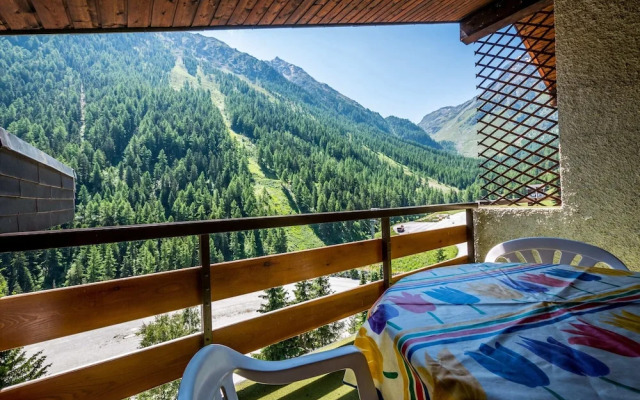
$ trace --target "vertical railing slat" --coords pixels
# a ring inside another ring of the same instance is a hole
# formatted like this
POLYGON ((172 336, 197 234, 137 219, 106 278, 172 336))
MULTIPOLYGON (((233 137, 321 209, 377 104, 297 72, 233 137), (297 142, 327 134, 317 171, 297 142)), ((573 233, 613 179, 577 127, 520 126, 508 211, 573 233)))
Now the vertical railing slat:
POLYGON ((203 335, 203 347, 213 343, 212 332, 212 308, 211 303, 212 296, 211 291, 210 264, 210 251, 209 234, 204 234, 199 236, 199 252, 201 267, 200 275, 202 296, 201 313, 201 319, 203 335))
POLYGON ((383 272, 383 280, 385 289, 389 288, 391 283, 391 277, 392 273, 391 268, 391 238, 390 217, 382 217, 381 220, 382 246, 383 272))

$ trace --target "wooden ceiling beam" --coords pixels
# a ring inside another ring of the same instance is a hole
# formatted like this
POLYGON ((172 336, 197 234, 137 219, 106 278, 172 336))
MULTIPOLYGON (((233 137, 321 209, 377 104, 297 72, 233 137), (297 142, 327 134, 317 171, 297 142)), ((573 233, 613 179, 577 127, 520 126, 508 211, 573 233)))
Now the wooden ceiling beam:
POLYGON ((465 17, 460 23, 460 39, 464 44, 469 44, 506 26, 514 23, 525 17, 553 4, 553 0, 498 0, 465 17))

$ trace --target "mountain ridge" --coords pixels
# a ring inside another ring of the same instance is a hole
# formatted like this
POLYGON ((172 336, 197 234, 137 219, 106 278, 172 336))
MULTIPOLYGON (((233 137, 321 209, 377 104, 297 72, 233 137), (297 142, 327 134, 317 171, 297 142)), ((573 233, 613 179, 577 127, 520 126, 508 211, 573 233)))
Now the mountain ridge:
POLYGON ((458 153, 468 157, 477 157, 478 152, 476 128, 475 129, 477 110, 479 104, 478 99, 474 98, 455 106, 446 106, 425 115, 417 125, 421 128, 432 138, 436 141, 447 146, 447 142, 452 143, 458 153))

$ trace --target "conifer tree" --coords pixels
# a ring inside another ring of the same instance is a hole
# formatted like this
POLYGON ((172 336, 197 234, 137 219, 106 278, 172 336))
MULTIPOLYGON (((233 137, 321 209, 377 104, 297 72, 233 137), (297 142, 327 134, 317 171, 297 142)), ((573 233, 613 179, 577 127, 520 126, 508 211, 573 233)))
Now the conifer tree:
MULTIPOLYGON (((41 377, 46 373, 51 364, 45 364, 46 356, 42 356, 42 351, 37 352, 28 358, 26 352, 23 348, 15 348, 8 350, 0 351, 0 388, 7 387, 41 377)), ((0 298, 7 294, 8 286, 4 278, 0 274, 0 298)))
MULTIPOLYGON (((137 335, 141 337, 139 348, 147 347, 198 332, 200 331, 200 315, 197 308, 184 309, 181 313, 167 314, 155 317, 154 321, 148 324, 144 324, 137 335)), ((135 396, 139 399, 150 400, 172 400, 176 398, 180 382, 180 380, 176 380, 147 391, 135 396)))
MULTIPOLYGON (((343 322, 334 322, 321 327, 311 332, 311 335, 313 339, 313 343, 315 348, 323 347, 336 341, 344 327, 343 322)), ((313 280, 310 291, 311 298, 318 298, 334 293, 331 289, 328 277, 322 276, 313 280)))
MULTIPOLYGON (((294 302, 295 304, 304 302, 312 299, 311 290, 311 282, 308 280, 304 280, 296 283, 294 289, 294 302)), ((315 348, 314 343, 314 337, 312 332, 305 332, 297 337, 300 348, 302 353, 307 353, 315 348)))
MULTIPOLYGON (((298 356, 301 352, 298 339, 296 338, 291 338, 268 346, 262 349, 260 353, 260 358, 267 360, 282 360, 298 356)), ((285 307, 289 304, 288 295, 285 289, 281 287, 272 288, 265 290, 263 295, 259 296, 264 300, 258 312, 265 313, 285 307)))

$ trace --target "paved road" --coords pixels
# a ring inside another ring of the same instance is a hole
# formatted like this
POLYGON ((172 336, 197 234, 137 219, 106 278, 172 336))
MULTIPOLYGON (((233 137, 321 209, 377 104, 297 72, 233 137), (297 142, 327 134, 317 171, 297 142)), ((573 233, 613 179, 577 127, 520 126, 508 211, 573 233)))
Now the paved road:
POLYGON ((449 227, 457 225, 462 225, 466 224, 466 213, 464 212, 453 214, 449 216, 450 217, 437 222, 405 222, 401 224, 397 224, 392 227, 394 231, 399 234, 413 233, 436 229, 449 227), (405 228, 403 233, 399 233, 397 230, 402 224, 405 228))
MULTIPOLYGON (((63 371, 131 352, 137 349, 140 339, 136 334, 143 324, 153 321, 154 317, 149 317, 95 330, 48 341, 25 347, 29 355, 41 350, 47 357, 47 362, 52 364, 47 375, 63 371)), ((213 315, 213 327, 225 326, 260 315, 257 311, 262 301, 259 297, 263 292, 256 292, 219 301, 212 303, 213 315)), ((359 285, 359 281, 346 278, 330 277, 329 279, 332 289, 336 292, 341 292, 359 285)), ((294 284, 285 286, 292 298, 294 284)))

